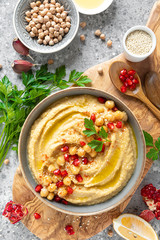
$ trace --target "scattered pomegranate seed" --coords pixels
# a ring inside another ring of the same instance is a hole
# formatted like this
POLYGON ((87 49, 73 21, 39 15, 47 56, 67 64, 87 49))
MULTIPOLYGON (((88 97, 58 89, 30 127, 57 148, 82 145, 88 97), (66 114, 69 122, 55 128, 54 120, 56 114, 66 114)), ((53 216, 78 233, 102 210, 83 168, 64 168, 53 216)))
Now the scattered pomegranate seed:
POLYGON ((64 199, 63 198, 61 202, 65 205, 68 205, 69 204, 68 201, 67 201, 64 199))
POLYGON ((133 76, 137 73, 136 72, 135 70, 132 70, 128 71, 128 74, 132 76, 133 76))
POLYGON ((119 120, 116 124, 117 129, 118 128, 122 128, 122 122, 120 121, 119 120))
POLYGON ((56 196, 55 194, 54 199, 56 202, 60 202, 62 200, 57 194, 56 196))
POLYGON ((36 219, 40 219, 41 217, 41 215, 37 213, 34 213, 35 220, 36 219))
POLYGON ((92 113, 90 118, 94 123, 96 119, 96 117, 94 113, 93 113, 92 113))
POLYGON ((99 136, 97 139, 98 141, 102 141, 102 140, 99 136))
POLYGON ((98 101, 103 104, 104 103, 106 102, 106 99, 102 97, 98 97, 98 101))
POLYGON ((63 181, 58 181, 56 184, 56 185, 58 188, 63 186, 64 185, 63 181))
POLYGON ((68 174, 69 173, 65 170, 63 170, 62 172, 61 170, 61 175, 62 177, 66 177, 68 174))
POLYGON ((114 123, 108 123, 107 125, 110 130, 113 130, 115 128, 114 123))
POLYGON ((156 210, 155 212, 155 216, 157 220, 160 220, 160 210, 156 210))
POLYGON ((65 161, 67 161, 68 163, 70 156, 70 155, 66 153, 65 155, 64 153, 64 157, 65 161))
POLYGON ((156 205, 156 209, 159 210, 160 210, 160 202, 157 202, 156 205))
POLYGON ((75 233, 73 229, 73 226, 71 225, 67 225, 65 228, 66 232, 70 235, 73 235, 75 233))
POLYGON ((76 175, 76 179, 78 182, 82 182, 83 180, 82 176, 79 174, 76 175))
POLYGON ((80 141, 80 144, 81 146, 85 146, 86 144, 84 141, 80 141))
POLYGON ((127 74, 127 70, 125 69, 124 69, 120 71, 120 74, 124 76, 125 75, 127 74))
POLYGON ((132 80, 135 78, 131 75, 130 77, 129 75, 129 79, 132 80))
POLYGON ((101 152, 104 152, 105 150, 105 145, 103 144, 101 152))
POLYGON ((122 87, 120 88, 122 93, 125 93, 127 90, 128 89, 124 86, 120 86, 122 87))
POLYGON ((134 78, 132 82, 135 84, 138 84, 139 83, 138 79, 136 79, 134 78))
POLYGON ((36 193, 37 192, 40 192, 43 187, 42 185, 37 185, 35 188, 36 193))
POLYGON ((125 86, 127 88, 129 86, 127 82, 126 83, 125 81, 123 86, 125 86))
POLYGON ((62 150, 60 151, 65 152, 69 150, 69 147, 67 146, 65 146, 60 149, 62 150))
POLYGON ((131 81, 128 77, 126 80, 126 81, 130 87, 133 83, 132 82, 132 79, 131 81))
POLYGON ((81 162, 80 161, 79 159, 75 159, 73 162, 74 167, 75 166, 79 166, 81 162))
POLYGON ((54 175, 58 175, 56 176, 61 175, 61 173, 60 169, 57 169, 53 171, 54 175))
POLYGON ((118 109, 117 107, 113 107, 112 110, 113 111, 115 112, 119 110, 118 109))
POLYGON ((73 193, 73 189, 69 186, 68 185, 67 190, 68 194, 72 194, 73 193))
POLYGON ((125 76, 121 75, 120 74, 119 78, 123 83, 125 80, 125 76))
POLYGON ((137 85, 133 83, 129 88, 131 90, 135 90, 136 86, 137 85))
POLYGON ((74 160, 78 158, 78 155, 76 154, 71 156, 71 160, 74 160))
POLYGON ((146 210, 142 211, 142 212, 139 216, 148 222, 149 222, 153 219, 155 218, 155 214, 150 210, 146 210))
POLYGON ((85 165, 89 164, 88 163, 88 158, 87 157, 83 157, 82 159, 82 163, 85 165))

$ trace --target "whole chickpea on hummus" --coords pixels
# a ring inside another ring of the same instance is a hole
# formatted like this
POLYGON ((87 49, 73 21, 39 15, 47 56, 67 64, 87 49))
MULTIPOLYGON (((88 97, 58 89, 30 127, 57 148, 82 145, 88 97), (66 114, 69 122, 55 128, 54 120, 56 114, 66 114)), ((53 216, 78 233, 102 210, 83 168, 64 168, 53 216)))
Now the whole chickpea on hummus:
POLYGON ((122 190, 132 176, 136 165, 137 157, 137 153, 136 140, 132 129, 127 122, 127 114, 117 109, 113 101, 88 95, 79 95, 81 96, 68 97, 61 99, 53 104, 36 120, 32 126, 28 142, 28 154, 29 164, 37 183, 43 185, 39 195, 46 197, 51 201, 56 195, 73 204, 84 205, 90 205, 102 202, 112 197, 122 190), (84 123, 87 118, 95 127, 96 133, 87 137, 84 131, 88 129, 84 123), (90 144, 94 140, 104 143, 100 151, 96 151, 90 144), (106 140, 98 136, 102 128, 107 134, 106 140))

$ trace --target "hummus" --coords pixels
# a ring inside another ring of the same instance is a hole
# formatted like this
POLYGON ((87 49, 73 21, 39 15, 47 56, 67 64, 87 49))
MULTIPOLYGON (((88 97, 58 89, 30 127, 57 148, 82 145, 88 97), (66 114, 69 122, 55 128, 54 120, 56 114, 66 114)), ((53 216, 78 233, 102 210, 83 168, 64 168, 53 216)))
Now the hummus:
POLYGON ((88 95, 79 95, 81 96, 67 97, 62 99, 53 104, 35 121, 31 129, 28 141, 28 159, 31 170, 37 182, 41 186, 39 191, 42 197, 46 197, 50 200, 60 201, 62 198, 73 204, 84 205, 90 205, 102 202, 112 197, 122 190, 132 176, 136 165, 137 157, 137 153, 136 140, 132 129, 127 122, 127 114, 117 109, 113 101, 103 99, 88 95), (86 130, 84 123, 86 118, 91 119, 97 133, 87 137, 83 131, 86 130), (94 148, 92 148, 87 144, 94 140, 103 142, 103 146, 100 152, 96 152, 94 148), (99 137, 99 133, 102 127, 108 135, 105 139, 99 137))

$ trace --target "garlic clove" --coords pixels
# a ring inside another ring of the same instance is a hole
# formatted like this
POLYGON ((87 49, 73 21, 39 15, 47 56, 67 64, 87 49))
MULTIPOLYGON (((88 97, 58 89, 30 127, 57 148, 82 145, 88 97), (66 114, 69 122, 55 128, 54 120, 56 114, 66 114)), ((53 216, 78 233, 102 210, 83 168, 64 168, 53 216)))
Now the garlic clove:
POLYGON ((34 65, 35 67, 35 65, 28 61, 22 60, 14 60, 13 64, 12 62, 12 67, 15 72, 19 74, 21 74, 23 72, 28 72, 34 65))
POLYGON ((15 51, 22 55, 27 56, 31 58, 33 61, 33 59, 29 54, 29 49, 17 38, 14 39, 12 44, 14 49, 15 49, 15 51))

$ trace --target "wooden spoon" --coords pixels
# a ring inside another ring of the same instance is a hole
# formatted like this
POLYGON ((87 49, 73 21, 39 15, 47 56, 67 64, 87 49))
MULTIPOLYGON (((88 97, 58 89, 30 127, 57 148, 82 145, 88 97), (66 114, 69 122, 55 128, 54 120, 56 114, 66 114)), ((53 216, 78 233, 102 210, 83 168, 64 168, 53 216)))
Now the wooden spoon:
POLYGON ((159 108, 160 108, 160 74, 157 73, 152 71, 153 72, 148 72, 146 76, 145 77, 145 86, 146 94, 149 99, 153 104, 159 108))
MULTIPOLYGON (((149 100, 145 95, 143 91, 140 78, 136 72, 136 77, 139 81, 139 83, 134 91, 128 90, 123 94, 125 94, 136 98, 142 101, 153 113, 160 121, 160 112, 149 100)), ((114 61, 110 67, 109 72, 110 77, 112 81, 112 82, 116 88, 120 91, 121 91, 120 89, 122 85, 122 83, 119 78, 120 72, 122 69, 126 69, 128 71, 132 69, 129 65, 125 63, 120 61, 116 61, 115 63, 114 61)))

